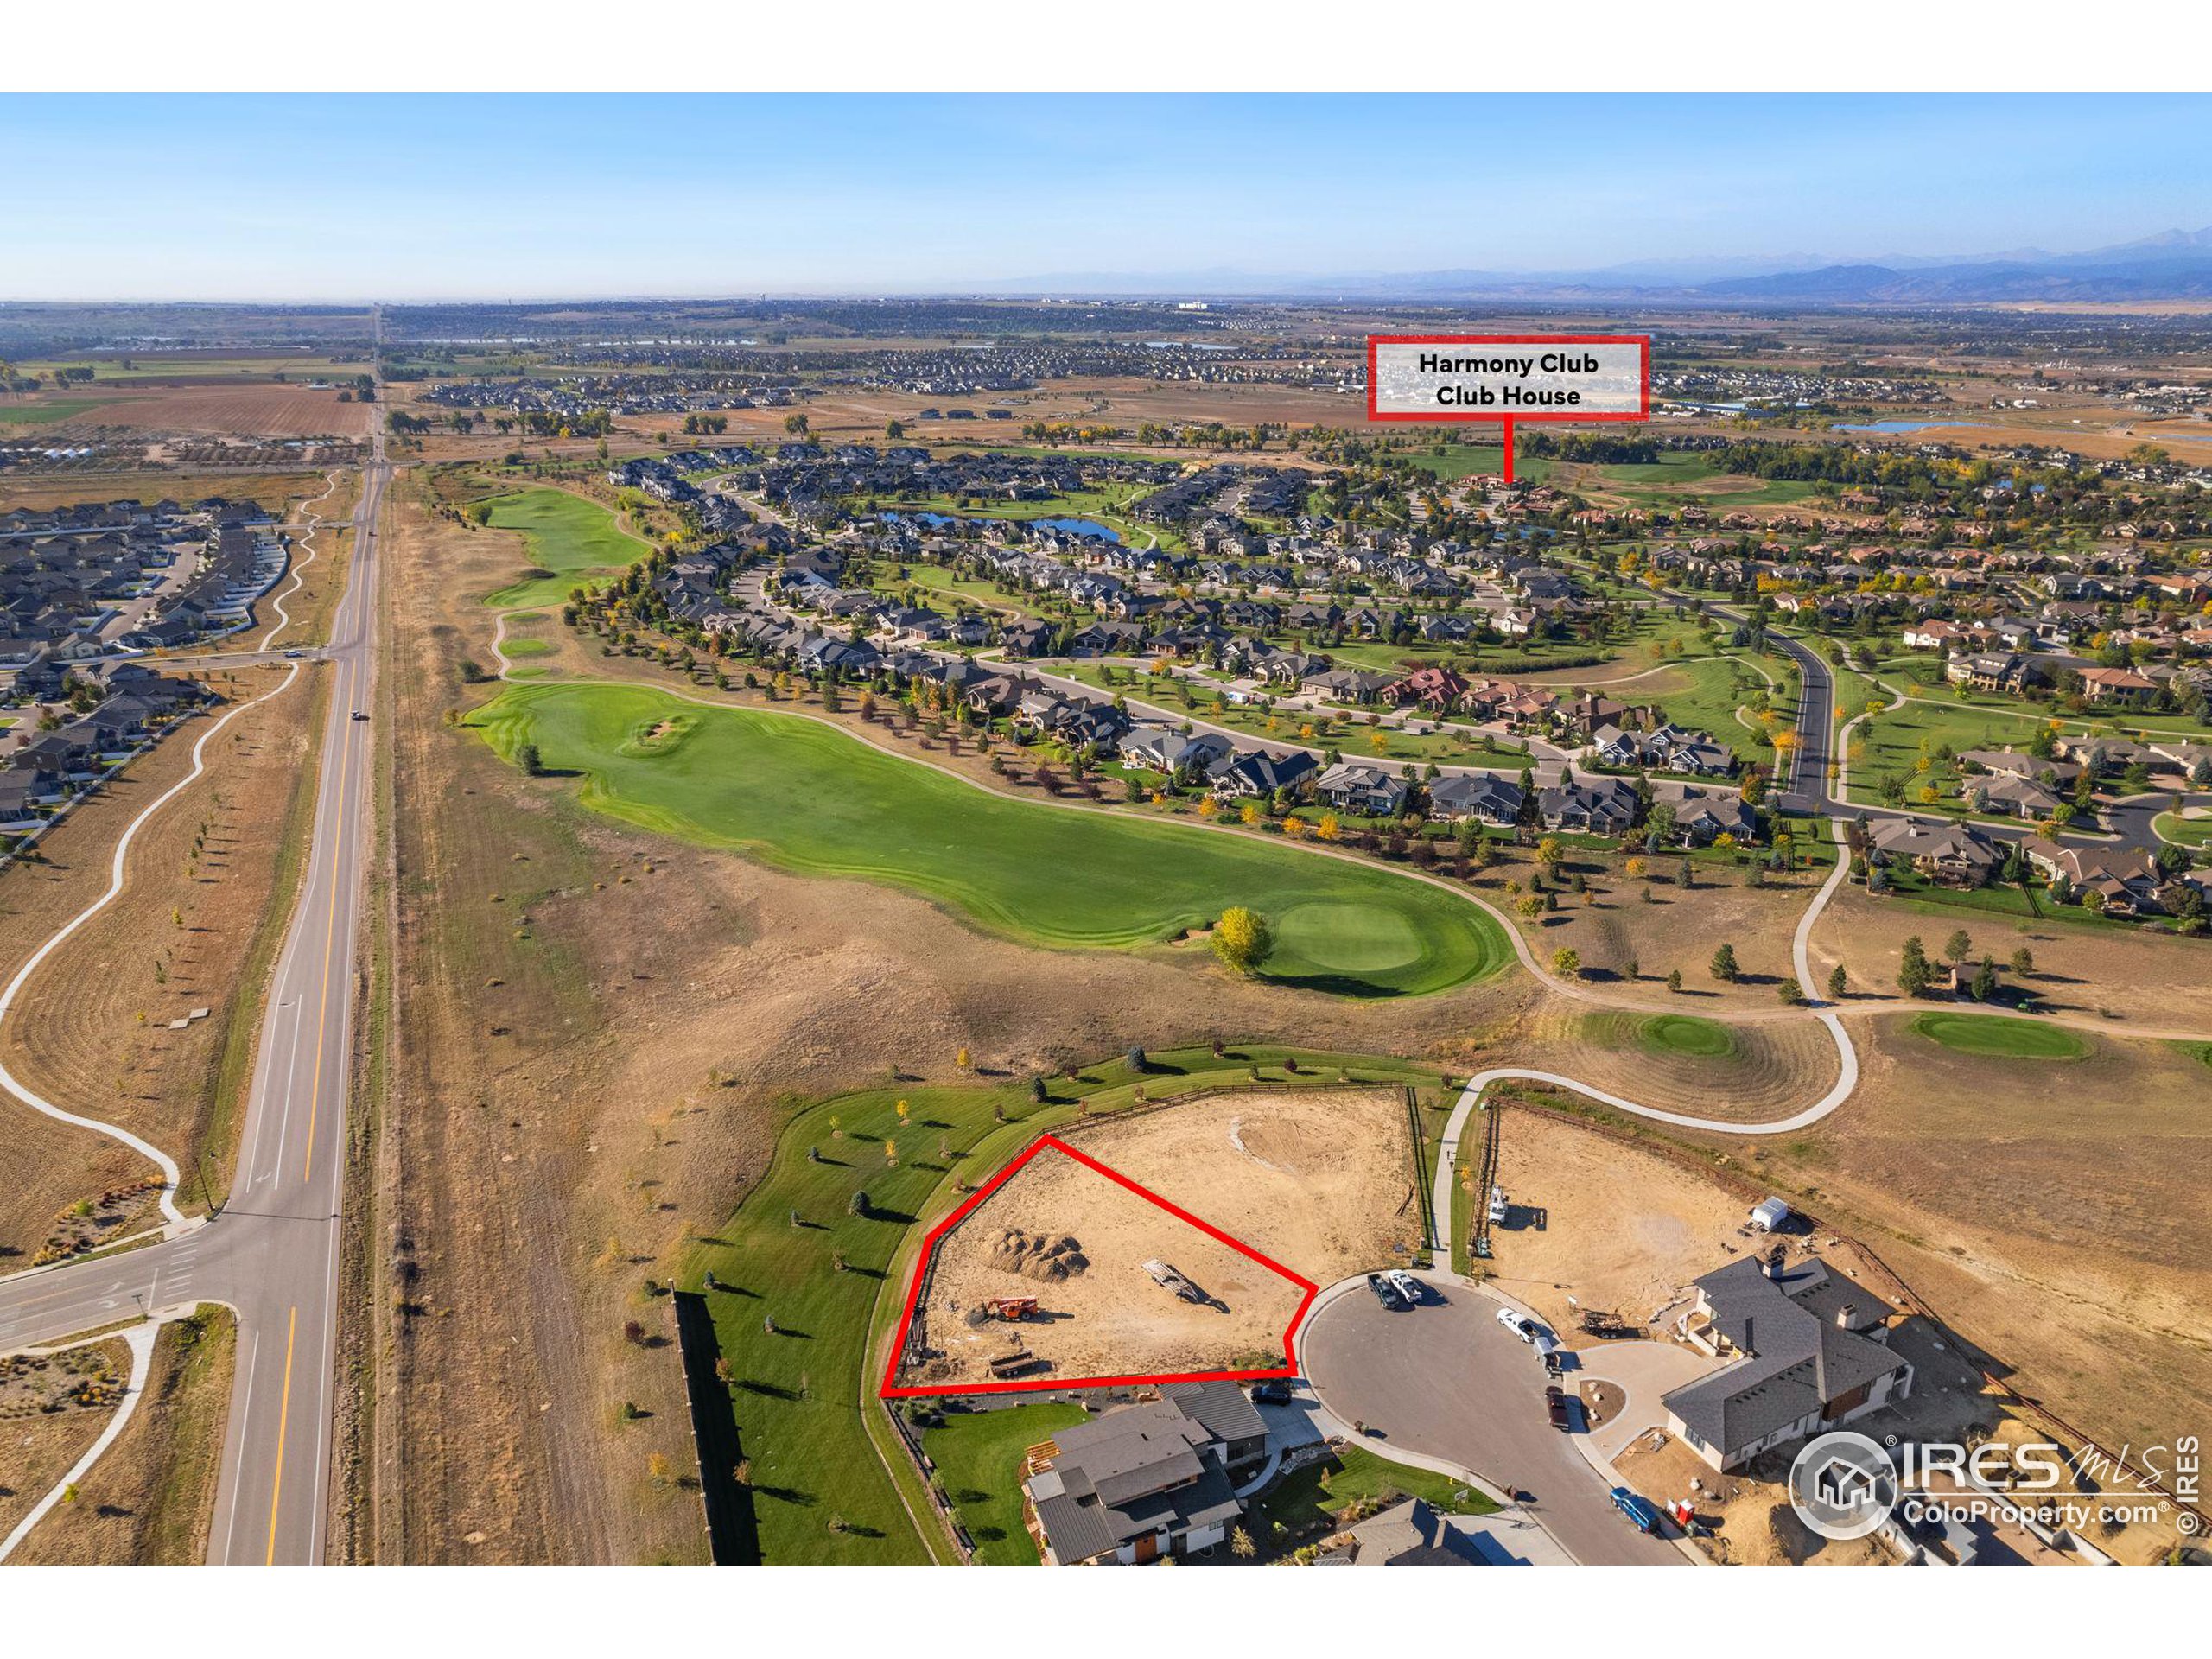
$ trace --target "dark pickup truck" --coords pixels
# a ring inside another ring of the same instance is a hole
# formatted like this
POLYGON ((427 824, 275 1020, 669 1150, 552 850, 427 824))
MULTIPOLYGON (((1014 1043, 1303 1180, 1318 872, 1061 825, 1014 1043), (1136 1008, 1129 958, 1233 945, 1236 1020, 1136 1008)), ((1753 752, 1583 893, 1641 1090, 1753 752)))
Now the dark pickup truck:
POLYGON ((1562 1432, 1571 1432, 1573 1426, 1572 1410, 1562 1389, 1557 1384, 1546 1386, 1545 1395, 1548 1414, 1552 1427, 1562 1432))

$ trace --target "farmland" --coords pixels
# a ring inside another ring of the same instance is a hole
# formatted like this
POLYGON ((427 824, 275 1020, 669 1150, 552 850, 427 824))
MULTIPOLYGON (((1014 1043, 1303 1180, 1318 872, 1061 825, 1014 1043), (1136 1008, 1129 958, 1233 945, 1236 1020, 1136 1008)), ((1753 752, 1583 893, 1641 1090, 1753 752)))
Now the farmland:
POLYGON ((511 688, 468 721, 510 760, 533 744, 549 771, 582 774, 584 804, 641 827, 759 857, 784 869, 885 882, 918 892, 995 932, 1061 948, 1126 949, 1154 944, 1211 924, 1224 907, 1242 903, 1282 921, 1285 939, 1266 970, 1273 982, 1363 996, 1421 995, 1499 972, 1512 958, 1498 925, 1474 906, 1428 885, 1235 834, 1007 800, 882 753, 827 725, 760 710, 695 705, 640 686, 543 684, 511 688))

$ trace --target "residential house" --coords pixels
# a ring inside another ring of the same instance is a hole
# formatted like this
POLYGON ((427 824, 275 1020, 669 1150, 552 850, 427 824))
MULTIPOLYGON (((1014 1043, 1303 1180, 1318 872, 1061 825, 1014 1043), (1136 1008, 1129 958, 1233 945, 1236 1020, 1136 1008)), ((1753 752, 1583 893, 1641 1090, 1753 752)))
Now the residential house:
POLYGON ((1497 827, 1510 827, 1516 823, 1527 797, 1516 781, 1493 772, 1466 772, 1441 776, 1428 786, 1430 816, 1453 822, 1471 818, 1497 827))
POLYGON ((1135 1564, 1211 1550, 1223 1542, 1242 1510, 1228 1471, 1228 1444, 1183 1400, 1164 1398, 1122 1408, 1065 1429, 1028 1452, 1023 1516, 1047 1565, 1135 1564))
POLYGON ((1341 762, 1321 772, 1315 780, 1315 793, 1332 806, 1367 817, 1395 817, 1402 810, 1408 793, 1407 783, 1398 773, 1361 762, 1341 762))

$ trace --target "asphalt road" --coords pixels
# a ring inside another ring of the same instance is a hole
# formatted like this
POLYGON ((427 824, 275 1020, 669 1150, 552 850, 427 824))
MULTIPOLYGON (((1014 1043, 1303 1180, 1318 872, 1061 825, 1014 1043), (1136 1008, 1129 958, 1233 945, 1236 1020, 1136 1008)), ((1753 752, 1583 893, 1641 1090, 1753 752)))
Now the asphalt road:
POLYGON ((321 1560, 329 1463, 336 1284, 359 897, 370 818, 371 724, 350 716, 371 709, 378 553, 375 520, 387 478, 379 433, 354 517, 354 569, 321 658, 333 688, 307 871, 264 1013, 236 1178, 221 1214, 163 1243, 92 1262, 0 1281, 0 1353, 125 1319, 217 1300, 238 1313, 239 1362, 226 1434, 208 1559, 226 1563, 309 1564, 321 1560))
POLYGON ((1544 1374, 1534 1350, 1497 1323, 1497 1302, 1469 1288, 1443 1288, 1448 1300, 1411 1310, 1388 1311, 1362 1290, 1339 1295, 1318 1310, 1301 1338, 1300 1357, 1304 1375, 1334 1417, 1368 1425, 1370 1448, 1387 1458, 1394 1446, 1446 1459, 1528 1496, 1530 1512, 1570 1554, 1584 1564, 1683 1565, 1685 1559, 1675 1544, 1637 1532, 1611 1505, 1606 1483, 1563 1433, 1550 1426, 1543 1402, 1544 1374))

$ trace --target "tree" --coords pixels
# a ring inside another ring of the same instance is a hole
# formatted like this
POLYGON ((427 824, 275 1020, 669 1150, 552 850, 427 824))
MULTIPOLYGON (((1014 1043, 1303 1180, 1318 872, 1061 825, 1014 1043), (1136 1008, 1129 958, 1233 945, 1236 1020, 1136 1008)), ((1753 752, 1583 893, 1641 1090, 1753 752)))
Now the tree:
POLYGON ((1230 1536, 1231 1553, 1240 1559, 1249 1560, 1256 1554, 1256 1544, 1248 1531, 1241 1525, 1233 1527, 1230 1536))
POLYGON ((1933 969, 1926 957, 1922 939, 1916 934, 1908 938, 1902 947, 1900 966, 1897 980, 1898 988, 1909 996, 1923 995, 1933 982, 1933 969))
POLYGON ((1988 1001, 1993 997, 1998 988, 1998 976, 1996 965, 1993 958, 1985 955, 1974 976, 1970 988, 1970 994, 1977 1001, 1988 1001))
POLYGON ((1947 939, 1944 950, 1946 958, 1955 963, 1962 963, 1972 952, 1972 940, 1967 931, 1961 929, 1954 931, 1947 939))
POLYGON ((1827 982, 1827 995, 1831 1001, 1840 1001, 1847 995, 1848 982, 1846 969, 1840 963, 1832 969, 1827 982))
POLYGON ((1217 958, 1235 971, 1248 975, 1256 972, 1272 954, 1276 942, 1271 925, 1264 917, 1245 906, 1231 906, 1224 912, 1211 934, 1211 946, 1217 958))
POLYGON ((1718 981, 1732 983, 1739 978, 1740 971, 1732 944, 1723 943, 1714 951, 1709 965, 1712 976, 1718 981))
POLYGON ((2035 972, 2035 961, 2032 950, 2024 944, 2013 952, 2010 960, 2011 969, 2018 978, 2025 978, 2035 972))
POLYGON ((1794 976, 1785 976, 1777 982, 1777 996, 1783 1004, 1793 1007, 1801 1005, 1805 1001, 1804 993, 1794 976))
POLYGON ((1560 947, 1553 953, 1552 963, 1554 970, 1560 977, 1570 979, 1579 978, 1581 968, 1579 951, 1572 947, 1560 947))
POLYGON ((1682 990, 1683 977, 1680 969, 1676 969, 1670 971, 1667 977, 1667 987, 1669 992, 1678 994, 1682 990))
POLYGON ((516 751, 516 762, 527 775, 535 776, 542 775, 543 768, 541 752, 535 743, 523 743, 516 751))

